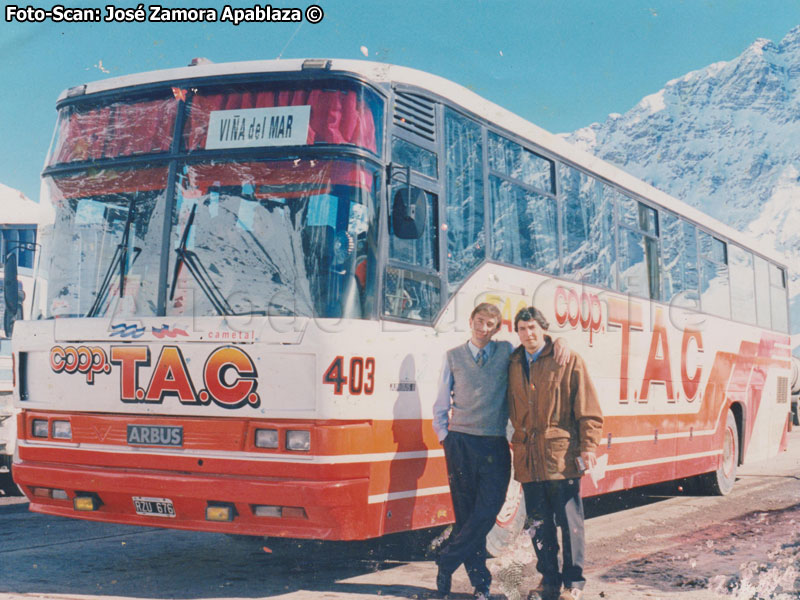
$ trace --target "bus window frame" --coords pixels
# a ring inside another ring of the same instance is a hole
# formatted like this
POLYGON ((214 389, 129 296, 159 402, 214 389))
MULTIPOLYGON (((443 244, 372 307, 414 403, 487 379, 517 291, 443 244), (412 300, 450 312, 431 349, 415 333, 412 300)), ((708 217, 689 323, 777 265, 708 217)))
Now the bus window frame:
POLYGON ((420 88, 398 84, 392 86, 390 99, 386 103, 384 152, 385 158, 385 178, 381 203, 380 228, 381 233, 378 288, 377 319, 432 327, 443 313, 450 298, 447 289, 446 238, 442 233, 441 228, 445 205, 445 186, 443 172, 444 168, 443 110, 444 104, 443 99, 420 88), (434 217, 435 252, 434 263, 437 267, 430 269, 390 257, 390 237, 389 222, 393 189, 405 183, 433 196, 435 212, 434 217), (439 302, 430 319, 416 319, 388 313, 385 296, 386 272, 388 268, 400 269, 435 277, 439 283, 439 302), (434 142, 394 124, 395 105, 398 93, 406 93, 421 96, 432 103, 434 108, 434 142), (437 179, 433 178, 410 167, 393 162, 392 151, 392 137, 396 137, 433 153, 437 160, 437 179), (393 176, 400 172, 410 173, 410 178, 407 182, 393 176))
POLYGON ((730 288, 731 304, 731 320, 744 323, 753 326, 758 326, 757 318, 758 314, 758 299, 756 278, 755 269, 755 260, 754 253, 746 247, 736 243, 728 242, 726 253, 728 259, 729 279, 733 279, 733 270, 731 264, 731 248, 735 252, 744 252, 750 259, 750 274, 753 281, 752 294, 752 322, 742 321, 733 318, 733 314, 736 310, 734 302, 734 286, 731 282, 730 288))
POLYGON ((789 334, 791 326, 791 319, 789 298, 788 289, 789 283, 787 269, 783 266, 771 260, 767 260, 769 279, 769 298, 771 317, 771 325, 775 331, 782 333, 789 334), (775 318, 772 298, 773 290, 783 290, 782 294, 784 311, 783 319, 786 324, 786 328, 782 330, 774 327, 775 318), (773 270, 777 270, 781 278, 780 285, 776 285, 772 280, 773 270))
POLYGON ((732 301, 729 258, 727 246, 731 241, 717 233, 712 231, 705 227, 699 226, 697 228, 696 239, 698 247, 698 266, 700 290, 700 311, 711 316, 724 319, 735 322, 741 322, 733 320, 732 313, 732 301), (703 286, 704 282, 703 267, 704 261, 712 264, 717 267, 722 266, 725 268, 727 276, 728 298, 728 312, 727 316, 707 310, 703 306, 703 286), (714 258, 715 257, 704 254, 701 243, 701 234, 705 234, 709 236, 712 242, 717 241, 722 244, 724 255, 722 263, 714 258))

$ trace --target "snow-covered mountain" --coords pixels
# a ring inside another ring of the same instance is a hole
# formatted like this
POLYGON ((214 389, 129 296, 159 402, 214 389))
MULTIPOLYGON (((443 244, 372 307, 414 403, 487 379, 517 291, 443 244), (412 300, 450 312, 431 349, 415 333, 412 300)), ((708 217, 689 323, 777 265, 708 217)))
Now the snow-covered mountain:
POLYGON ((616 165, 726 223, 759 239, 765 245, 784 253, 791 275, 793 333, 800 333, 800 29, 798 25, 777 44, 765 39, 758 39, 735 60, 716 63, 667 83, 662 90, 645 98, 625 114, 611 114, 604 123, 596 123, 563 137, 582 148, 616 165))

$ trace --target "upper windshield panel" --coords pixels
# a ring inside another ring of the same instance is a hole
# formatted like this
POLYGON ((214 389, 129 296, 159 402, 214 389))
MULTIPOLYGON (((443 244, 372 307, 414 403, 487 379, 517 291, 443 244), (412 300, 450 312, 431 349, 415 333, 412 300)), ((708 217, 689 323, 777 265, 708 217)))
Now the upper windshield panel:
POLYGON ((383 102, 375 92, 358 84, 340 81, 323 84, 317 81, 290 86, 284 82, 280 87, 250 86, 192 89, 189 95, 190 109, 183 136, 183 148, 188 151, 237 148, 255 148, 273 146, 329 144, 358 146, 380 156, 382 151, 383 102))
POLYGON ((161 244, 167 174, 167 168, 89 170, 64 177, 45 177, 46 193, 55 210, 55 219, 52 227, 42 231, 43 253, 41 263, 42 279, 47 282, 45 318, 58 317, 157 315, 157 293, 159 274, 159 249, 161 244))
POLYGON ((119 102, 100 105, 71 104, 60 108, 53 149, 48 160, 49 165, 144 154, 169 152, 173 136, 178 100, 171 96, 166 98, 119 102))
POLYGON ((184 167, 172 222, 170 286, 167 302, 167 314, 192 314, 196 316, 253 314, 359 318, 372 313, 376 249, 375 212, 378 177, 371 167, 360 161, 296 160, 290 161, 250 162, 214 162, 184 167))

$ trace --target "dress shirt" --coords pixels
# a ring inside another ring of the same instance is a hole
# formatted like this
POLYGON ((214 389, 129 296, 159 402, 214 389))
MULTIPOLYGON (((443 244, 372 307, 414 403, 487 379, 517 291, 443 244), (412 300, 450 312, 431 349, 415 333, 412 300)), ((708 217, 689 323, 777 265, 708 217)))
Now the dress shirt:
POLYGON ((532 354, 525 350, 525 352, 528 362, 529 366, 538 359, 544 349, 546 344, 543 344, 541 348, 532 354))

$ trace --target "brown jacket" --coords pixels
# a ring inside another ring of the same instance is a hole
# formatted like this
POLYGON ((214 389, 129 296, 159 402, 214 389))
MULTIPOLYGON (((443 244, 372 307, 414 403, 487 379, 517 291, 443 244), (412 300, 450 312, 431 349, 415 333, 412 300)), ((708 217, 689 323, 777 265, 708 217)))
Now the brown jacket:
POLYGON ((552 342, 548 336, 541 355, 531 366, 531 386, 525 373, 526 351, 522 345, 512 353, 509 368, 508 401, 511 422, 514 428, 512 440, 515 478, 522 483, 536 481, 573 478, 581 476, 575 461, 582 451, 595 451, 601 437, 603 418, 596 391, 581 357, 573 352, 566 365, 560 367, 554 359, 552 342))

